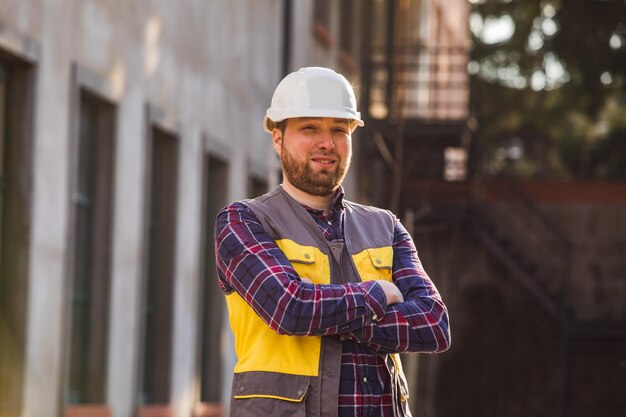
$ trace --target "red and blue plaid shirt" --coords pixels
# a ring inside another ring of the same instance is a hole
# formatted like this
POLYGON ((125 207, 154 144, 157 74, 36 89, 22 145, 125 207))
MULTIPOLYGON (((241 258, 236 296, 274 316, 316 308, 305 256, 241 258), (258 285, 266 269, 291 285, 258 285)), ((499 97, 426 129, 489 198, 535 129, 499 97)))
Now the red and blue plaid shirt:
MULTIPOLYGON (((270 238, 253 212, 242 203, 235 203, 223 209, 217 216, 215 232, 217 266, 220 286, 225 293, 237 292, 271 328, 281 334, 302 335, 321 335, 340 338, 343 342, 339 395, 339 417, 369 416, 392 417, 391 381, 380 353, 429 352, 440 352, 448 349, 450 342, 447 311, 436 288, 422 267, 412 239, 400 222, 396 219, 393 248, 394 252, 392 273, 393 281, 403 294, 405 302, 387 306, 382 287, 373 281, 340 285, 316 285, 303 283, 274 240, 270 238), (298 308, 298 314, 289 314, 288 308, 298 308)), ((343 240, 343 191, 339 191, 328 214, 306 207, 328 241, 343 240)))

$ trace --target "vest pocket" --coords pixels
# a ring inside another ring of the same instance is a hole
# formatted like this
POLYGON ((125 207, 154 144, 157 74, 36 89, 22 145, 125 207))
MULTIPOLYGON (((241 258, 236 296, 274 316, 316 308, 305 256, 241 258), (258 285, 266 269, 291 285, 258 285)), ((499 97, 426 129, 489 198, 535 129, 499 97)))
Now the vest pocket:
POLYGON ((233 387, 233 397, 231 403, 231 415, 239 417, 256 416, 289 416, 304 417, 306 412, 306 399, 310 386, 312 377, 271 372, 254 371, 234 374, 233 387))
POLYGON ((353 259, 358 272, 363 281, 372 280, 383 280, 392 281, 393 249, 390 245, 386 247, 374 248, 368 248, 357 254, 353 255, 353 259))
POLYGON ((307 278, 316 284, 330 284, 330 265, 327 256, 317 248, 312 246, 305 246, 288 239, 282 239, 275 241, 278 245, 300 277, 307 278))

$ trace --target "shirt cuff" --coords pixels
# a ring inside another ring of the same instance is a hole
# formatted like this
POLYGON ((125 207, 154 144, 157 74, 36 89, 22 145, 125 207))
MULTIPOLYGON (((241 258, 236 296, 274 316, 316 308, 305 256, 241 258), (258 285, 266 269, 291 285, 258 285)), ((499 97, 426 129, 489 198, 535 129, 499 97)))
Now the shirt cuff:
POLYGON ((381 285, 374 281, 366 281, 361 284, 363 287, 366 305, 369 309, 369 313, 365 323, 377 322, 383 318, 387 309, 387 299, 381 285))

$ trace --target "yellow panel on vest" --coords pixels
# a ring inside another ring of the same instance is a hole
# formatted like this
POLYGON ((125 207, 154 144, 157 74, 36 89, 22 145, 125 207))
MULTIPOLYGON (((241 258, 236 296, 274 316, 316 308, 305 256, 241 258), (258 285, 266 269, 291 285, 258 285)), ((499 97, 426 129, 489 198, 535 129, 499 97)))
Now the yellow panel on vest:
POLYGON ((252 371, 263 371, 310 376, 318 376, 318 371, 321 346, 321 336, 295 336, 279 335, 271 329, 237 293, 232 293, 226 297, 230 316, 230 322, 235 338, 235 349, 238 360, 234 370, 236 373, 252 371))
POLYGON ((393 249, 390 245, 386 247, 374 248, 368 248, 357 254, 353 255, 353 260, 359 274, 363 281, 374 280, 386 280, 392 283, 393 249))
MULTIPOLYGON (((229 311, 231 327, 235 336, 235 348, 238 360, 235 370, 236 373, 252 371, 263 371, 310 376, 317 376, 319 371, 319 364, 321 348, 321 336, 294 336, 280 335, 273 331, 254 311, 238 293, 232 293, 226 297, 229 311)), ((327 256, 315 247, 300 245, 291 240, 283 239, 276 242, 292 265, 300 277, 305 277, 317 284, 330 284, 330 264, 327 256)))

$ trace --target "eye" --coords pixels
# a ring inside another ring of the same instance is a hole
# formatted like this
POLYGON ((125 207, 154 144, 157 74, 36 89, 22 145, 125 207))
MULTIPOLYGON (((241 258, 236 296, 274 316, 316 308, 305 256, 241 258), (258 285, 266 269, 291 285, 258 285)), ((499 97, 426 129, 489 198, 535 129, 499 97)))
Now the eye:
POLYGON ((342 127, 335 127, 331 130, 335 133, 344 134, 348 134, 348 132, 347 128, 340 126, 342 127))
POLYGON ((314 125, 308 124, 309 125, 305 125, 300 129, 307 131, 316 131, 317 129, 318 128, 314 125))

